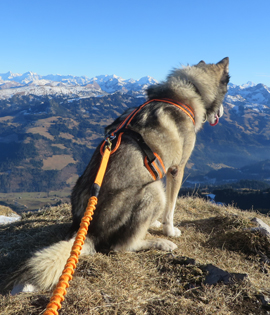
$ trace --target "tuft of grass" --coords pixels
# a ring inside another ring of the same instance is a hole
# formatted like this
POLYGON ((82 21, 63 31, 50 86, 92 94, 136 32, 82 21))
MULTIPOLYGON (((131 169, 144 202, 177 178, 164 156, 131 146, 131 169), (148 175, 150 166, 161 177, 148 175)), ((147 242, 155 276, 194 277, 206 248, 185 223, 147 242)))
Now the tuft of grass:
MULTIPOLYGON (((156 250, 143 251, 138 253, 110 253, 106 255, 98 253, 93 256, 81 256, 76 271, 59 314, 130 314, 148 315, 182 314, 203 315, 218 314, 222 315, 235 314, 259 315, 268 313, 267 308, 263 307, 260 298, 261 294, 270 295, 269 266, 268 262, 270 258, 269 241, 266 237, 250 230, 253 226, 250 221, 255 215, 270 225, 270 218, 255 212, 243 211, 233 207, 217 206, 198 197, 179 198, 175 215, 175 225, 181 229, 182 235, 179 239, 169 238, 179 246, 172 254, 156 250), (231 273, 245 273, 249 276, 244 281, 235 281, 229 284, 205 285, 207 273, 204 267, 208 263, 231 273)), ((60 240, 66 233, 71 223, 70 205, 66 204, 37 212, 25 214, 20 222, 0 227, 0 281, 0 315, 42 314, 51 296, 51 292, 24 293, 11 297, 3 287, 8 275, 17 269, 19 264, 30 256, 31 252, 60 240)), ((146 238, 163 237, 161 229, 152 229, 146 238)))
POLYGON ((16 212, 14 212, 11 208, 6 206, 0 205, 0 215, 7 216, 12 216, 17 215, 16 212))

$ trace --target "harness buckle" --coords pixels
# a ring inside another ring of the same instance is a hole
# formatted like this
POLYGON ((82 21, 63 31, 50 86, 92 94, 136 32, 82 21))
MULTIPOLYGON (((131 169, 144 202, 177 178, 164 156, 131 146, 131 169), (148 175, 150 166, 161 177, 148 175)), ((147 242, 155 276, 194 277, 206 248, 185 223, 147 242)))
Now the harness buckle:
POLYGON ((113 135, 111 134, 106 137, 106 142, 107 140, 108 139, 110 140, 108 141, 113 141, 116 137, 116 135, 113 135))

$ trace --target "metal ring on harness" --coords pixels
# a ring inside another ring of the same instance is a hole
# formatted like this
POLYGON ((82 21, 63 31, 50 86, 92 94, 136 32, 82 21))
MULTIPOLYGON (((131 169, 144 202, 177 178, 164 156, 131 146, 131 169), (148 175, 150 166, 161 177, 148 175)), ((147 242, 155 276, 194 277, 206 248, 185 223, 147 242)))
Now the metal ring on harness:
MULTIPOLYGON (((112 147, 111 154, 112 154, 116 152, 119 147, 121 143, 121 139, 124 132, 122 132, 117 136, 119 137, 115 136, 114 136, 113 140, 117 138, 117 141, 113 148, 112 147)), ((109 138, 106 138, 102 144, 100 148, 100 154, 103 156, 106 143, 109 138)), ((111 140, 110 140, 111 142, 113 141, 111 140)))

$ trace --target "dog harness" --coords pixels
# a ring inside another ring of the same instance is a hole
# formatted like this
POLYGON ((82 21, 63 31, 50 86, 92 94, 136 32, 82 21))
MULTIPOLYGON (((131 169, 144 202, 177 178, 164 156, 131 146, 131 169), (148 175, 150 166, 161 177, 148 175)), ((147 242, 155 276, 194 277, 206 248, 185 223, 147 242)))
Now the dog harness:
POLYGON ((105 144, 109 142, 112 143, 112 147, 111 154, 117 151, 121 143, 122 135, 124 134, 132 137, 138 144, 144 153, 144 164, 147 169, 150 173, 154 180, 162 179, 166 173, 165 167, 161 158, 157 153, 153 152, 151 148, 147 145, 142 136, 137 132, 129 128, 128 127, 132 120, 139 111, 148 104, 152 102, 159 102, 168 103, 175 106, 184 112, 192 121, 195 126, 195 116, 192 108, 189 106, 176 101, 169 99, 165 98, 163 99, 152 99, 144 103, 140 106, 132 111, 117 127, 114 131, 107 135, 100 148, 100 154, 103 155, 104 149, 105 144))

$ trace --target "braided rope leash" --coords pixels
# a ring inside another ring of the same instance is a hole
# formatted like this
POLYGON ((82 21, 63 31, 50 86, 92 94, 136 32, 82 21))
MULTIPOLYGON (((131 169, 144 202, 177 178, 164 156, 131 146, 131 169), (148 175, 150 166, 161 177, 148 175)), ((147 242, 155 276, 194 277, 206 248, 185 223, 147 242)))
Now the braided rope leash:
POLYGON ((85 240, 92 217, 97 204, 97 198, 106 170, 108 162, 111 152, 111 143, 108 139, 108 143, 104 152, 96 178, 93 185, 93 190, 95 191, 95 195, 89 198, 88 204, 83 217, 73 245, 71 251, 70 256, 68 259, 61 276, 60 277, 57 285, 43 315, 58 315, 58 311, 61 307, 61 303, 64 301, 64 297, 67 292, 66 290, 69 286, 69 281, 71 281, 73 277, 74 271, 78 262, 78 258, 85 240))

